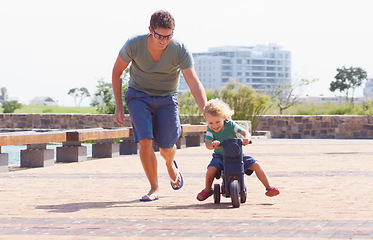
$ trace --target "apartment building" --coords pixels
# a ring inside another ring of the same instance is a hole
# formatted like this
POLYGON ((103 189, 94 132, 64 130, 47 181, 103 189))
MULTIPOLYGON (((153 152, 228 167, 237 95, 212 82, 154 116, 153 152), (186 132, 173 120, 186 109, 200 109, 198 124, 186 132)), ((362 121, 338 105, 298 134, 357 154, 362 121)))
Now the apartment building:
POLYGON ((373 98, 373 78, 368 78, 365 84, 365 86, 363 90, 363 93, 364 97, 368 97, 373 98))
MULTIPOLYGON (((196 71, 201 81, 206 89, 219 89, 231 81, 234 81, 246 84, 252 87, 257 91, 268 93, 279 87, 291 83, 291 55, 290 51, 282 50, 281 47, 275 44, 267 45, 245 46, 230 46, 209 48, 208 52, 198 53, 193 53, 196 71)), ((183 77, 181 77, 179 90, 184 90, 188 88, 183 77)))

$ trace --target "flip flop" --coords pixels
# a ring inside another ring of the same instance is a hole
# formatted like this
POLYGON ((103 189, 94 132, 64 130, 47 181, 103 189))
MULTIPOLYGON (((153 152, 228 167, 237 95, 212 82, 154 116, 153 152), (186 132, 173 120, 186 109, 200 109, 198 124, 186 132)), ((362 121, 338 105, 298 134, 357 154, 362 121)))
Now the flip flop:
POLYGON ((211 192, 207 192, 204 190, 202 190, 199 194, 198 192, 197 199, 197 200, 202 201, 206 200, 207 198, 214 194, 214 192, 212 189, 211 192))
POLYGON ((158 200, 159 198, 157 194, 147 194, 143 196, 140 200, 141 201, 146 202, 158 200))
POLYGON ((177 175, 175 180, 174 180, 170 178, 171 186, 174 190, 179 190, 183 185, 183 178, 178 168, 176 161, 174 159, 173 163, 174 163, 177 170, 177 175), (173 187, 172 183, 173 184, 176 184, 180 176, 181 180, 181 183, 179 187, 173 187))

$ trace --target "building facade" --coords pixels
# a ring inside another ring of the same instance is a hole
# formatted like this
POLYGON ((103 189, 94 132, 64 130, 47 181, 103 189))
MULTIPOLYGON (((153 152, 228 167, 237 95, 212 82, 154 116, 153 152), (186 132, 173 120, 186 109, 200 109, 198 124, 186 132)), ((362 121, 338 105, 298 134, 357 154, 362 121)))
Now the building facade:
POLYGON ((373 98, 373 76, 372 78, 368 78, 366 82, 365 86, 363 90, 364 97, 366 97, 373 98))
MULTIPOLYGON (((281 47, 275 44, 257 45, 252 47, 244 46, 233 46, 209 48, 208 52, 200 53, 193 53, 196 71, 202 83, 206 89, 218 89, 233 81, 243 83, 252 87, 257 91, 268 93, 279 87, 291 83, 291 55, 290 51, 281 50, 281 47)), ((184 90, 188 88, 183 77, 181 75, 179 90, 184 90)))

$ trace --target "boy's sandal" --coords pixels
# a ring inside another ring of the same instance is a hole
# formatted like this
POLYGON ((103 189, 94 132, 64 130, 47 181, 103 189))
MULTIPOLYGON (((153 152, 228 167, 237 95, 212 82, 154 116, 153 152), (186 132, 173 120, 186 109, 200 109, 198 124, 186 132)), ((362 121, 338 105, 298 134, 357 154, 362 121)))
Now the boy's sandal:
POLYGON ((267 190, 266 194, 265 192, 266 196, 271 197, 278 195, 280 193, 278 189, 274 187, 269 187, 265 190, 267 190))
POLYGON ((207 198, 214 194, 214 191, 212 190, 209 192, 204 191, 206 190, 202 190, 199 194, 198 192, 197 199, 197 200, 202 201, 206 200, 207 198))

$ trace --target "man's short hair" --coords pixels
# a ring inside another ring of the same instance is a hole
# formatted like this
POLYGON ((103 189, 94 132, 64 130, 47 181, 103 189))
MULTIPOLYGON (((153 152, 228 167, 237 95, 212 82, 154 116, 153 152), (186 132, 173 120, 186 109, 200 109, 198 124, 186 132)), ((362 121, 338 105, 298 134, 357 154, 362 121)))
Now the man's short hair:
POLYGON ((158 28, 163 28, 170 29, 174 30, 175 26, 175 21, 172 15, 167 11, 163 10, 159 10, 152 14, 150 22, 150 26, 152 30, 154 30, 158 28))

